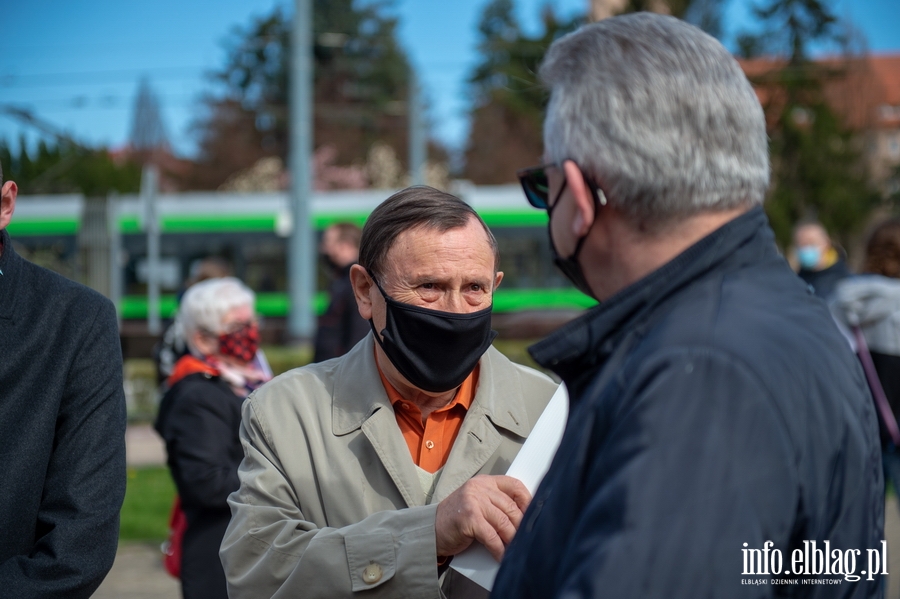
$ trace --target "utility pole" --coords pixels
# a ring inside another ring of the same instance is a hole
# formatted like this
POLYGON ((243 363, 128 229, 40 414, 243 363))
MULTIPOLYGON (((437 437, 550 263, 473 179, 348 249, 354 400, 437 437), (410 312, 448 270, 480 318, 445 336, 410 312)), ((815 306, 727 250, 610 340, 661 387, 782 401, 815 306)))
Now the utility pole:
POLYGON ((289 243, 288 270, 290 305, 288 324, 288 334, 293 341, 311 341, 314 335, 315 324, 313 310, 313 301, 315 290, 315 255, 310 216, 312 193, 311 160, 313 141, 312 110, 313 95, 312 32, 313 13, 311 0, 295 0, 295 13, 293 18, 290 84, 290 145, 291 205, 293 228, 289 243))
POLYGON ((427 149, 427 142, 422 112, 421 90, 415 69, 411 67, 410 74, 408 108, 409 124, 409 157, 410 179, 412 185, 421 185, 425 184, 424 166, 426 161, 427 149))
POLYGON ((114 191, 107 195, 107 232, 109 239, 109 296, 116 308, 119 325, 121 329, 122 315, 122 243, 121 232, 119 227, 120 203, 118 193, 114 191))
POLYGON ((158 214, 158 171, 153 163, 148 163, 143 168, 140 194, 143 211, 144 228, 147 236, 147 290, 148 312, 147 316, 148 332, 152 335, 159 335, 161 331, 160 308, 160 230, 158 214))

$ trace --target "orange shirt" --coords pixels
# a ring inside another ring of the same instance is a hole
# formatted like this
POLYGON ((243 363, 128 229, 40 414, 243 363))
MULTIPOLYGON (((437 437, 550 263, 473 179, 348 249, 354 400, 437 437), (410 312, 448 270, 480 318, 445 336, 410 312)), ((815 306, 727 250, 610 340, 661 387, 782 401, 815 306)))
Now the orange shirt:
POLYGON ((421 411, 417 405, 407 400, 403 399, 378 368, 382 383, 394 408, 396 420, 406 441, 413 460, 419 467, 433 474, 444 465, 467 412, 474 398, 480 366, 476 366, 472 373, 461 384, 453 400, 446 406, 432 412, 423 424, 421 411))

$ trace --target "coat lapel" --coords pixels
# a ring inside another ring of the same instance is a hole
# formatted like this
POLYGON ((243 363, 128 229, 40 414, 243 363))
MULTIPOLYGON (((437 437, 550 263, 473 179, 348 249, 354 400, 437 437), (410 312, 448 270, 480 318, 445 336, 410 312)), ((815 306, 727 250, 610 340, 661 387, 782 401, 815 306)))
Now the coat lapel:
POLYGON ((362 430, 372 445, 383 465, 389 474, 409 507, 424 506, 424 493, 406 442, 401 433, 392 409, 380 409, 362 424, 362 430))
MULTIPOLYGON (((393 408, 381 383, 374 357, 374 340, 371 333, 353 348, 342 361, 336 374, 333 396, 333 435, 342 436, 361 429, 369 441, 383 466, 409 507, 421 506, 424 502, 424 495, 416 468, 395 418, 393 408)), ((522 439, 528 435, 532 427, 521 399, 523 395, 517 372, 507 359, 491 346, 481 359, 478 389, 442 472, 431 503, 439 502, 480 471, 497 450, 504 438, 500 428, 522 439)))
POLYGON ((506 358, 491 346, 481 359, 478 388, 473 402, 464 420, 444 468, 431 502, 438 503, 480 471, 499 447, 504 438, 499 429, 504 429, 523 439, 528 435, 532 427, 521 399, 523 394, 517 374, 506 358))
POLYGON ((422 506, 424 501, 424 496, 415 466, 396 420, 393 409, 381 383, 374 357, 374 341, 370 332, 363 342, 358 343, 346 356, 335 376, 332 416, 333 435, 342 436, 360 429, 369 441, 383 466, 409 507, 422 506))

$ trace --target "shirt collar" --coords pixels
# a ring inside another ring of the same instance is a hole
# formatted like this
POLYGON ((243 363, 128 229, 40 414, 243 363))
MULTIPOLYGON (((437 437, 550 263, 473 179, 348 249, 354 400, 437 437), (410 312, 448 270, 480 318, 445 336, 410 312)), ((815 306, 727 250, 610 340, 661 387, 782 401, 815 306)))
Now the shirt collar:
MULTIPOLYGON (((469 409, 473 401, 477 384, 478 373, 481 365, 477 364, 473 370, 461 384, 456 393, 452 401, 438 410, 448 410, 457 406, 461 406, 465 410, 469 409)), ((396 407, 398 403, 413 403, 403 397, 389 381, 384 374, 378 362, 376 353, 375 363, 380 378, 391 404, 396 407)), ((377 350, 373 346, 373 352, 377 350)))

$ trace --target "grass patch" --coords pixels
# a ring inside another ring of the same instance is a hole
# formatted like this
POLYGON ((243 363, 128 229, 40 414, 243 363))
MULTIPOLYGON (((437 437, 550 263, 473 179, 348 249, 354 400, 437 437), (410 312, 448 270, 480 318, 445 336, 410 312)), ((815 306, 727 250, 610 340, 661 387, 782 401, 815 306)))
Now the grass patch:
POLYGON ((175 493, 175 487, 167 467, 147 467, 145 468, 128 468, 126 493, 121 513, 120 540, 133 541, 150 541, 161 542, 167 538, 169 517, 175 493))
POLYGON ((308 344, 303 346, 264 346, 263 350, 275 376, 287 371, 310 363, 313 357, 313 347, 308 344))

